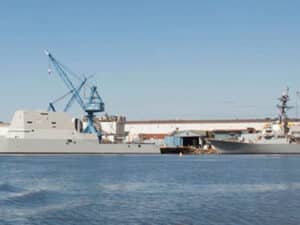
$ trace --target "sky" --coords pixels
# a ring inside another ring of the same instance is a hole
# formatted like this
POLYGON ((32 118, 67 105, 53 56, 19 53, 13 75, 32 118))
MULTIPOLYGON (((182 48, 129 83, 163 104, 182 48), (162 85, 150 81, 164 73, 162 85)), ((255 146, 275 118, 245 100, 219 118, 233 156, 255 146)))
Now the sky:
MULTIPOLYGON (((58 59, 79 75, 94 75, 93 81, 97 86, 106 106, 106 113, 126 116, 128 120, 169 119, 225 119, 274 117, 278 113, 275 107, 277 100, 286 87, 290 87, 291 100, 290 105, 295 106, 300 100, 296 98, 296 93, 300 88, 300 17, 299 13, 300 1, 252 0, 221 0, 217 1, 185 0, 136 0, 86 1, 30 0, 22 1, 12 0, 8 1, 2 0, 0 4, 0 99, 1 105, 0 120, 9 121, 16 109, 47 109, 48 103, 67 92, 65 87, 56 74, 48 75, 48 61, 43 51, 47 49, 58 59)), ((79 107, 73 106, 70 113, 74 115, 83 114, 79 107)), ((290 111, 290 116, 296 117, 296 107, 290 111)))

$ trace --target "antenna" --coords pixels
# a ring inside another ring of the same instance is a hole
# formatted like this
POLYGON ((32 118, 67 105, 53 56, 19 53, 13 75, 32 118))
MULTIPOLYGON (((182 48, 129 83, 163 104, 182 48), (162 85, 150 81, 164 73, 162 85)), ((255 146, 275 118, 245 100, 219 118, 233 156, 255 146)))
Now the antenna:
POLYGON ((284 130, 284 134, 287 134, 288 130, 288 120, 287 111, 293 107, 288 106, 287 104, 290 98, 289 97, 289 88, 287 87, 285 92, 283 92, 280 98, 277 99, 281 102, 278 105, 277 103, 277 108, 278 108, 280 112, 279 113, 279 120, 280 124, 282 124, 284 130))
POLYGON ((300 100, 300 91, 297 91, 296 94, 296 117, 298 120, 298 97, 300 100))

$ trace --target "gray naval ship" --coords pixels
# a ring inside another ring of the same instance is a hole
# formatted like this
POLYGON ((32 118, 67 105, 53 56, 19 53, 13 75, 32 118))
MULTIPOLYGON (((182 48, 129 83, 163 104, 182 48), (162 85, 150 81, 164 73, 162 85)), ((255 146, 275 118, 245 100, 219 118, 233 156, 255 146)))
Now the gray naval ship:
MULTIPOLYGON (((42 111, 22 110, 16 111, 10 124, 0 124, 0 153, 11 154, 9 153, 18 154, 64 154, 68 153, 77 154, 148 154, 154 153, 157 154, 161 153, 159 147, 153 144, 131 143, 126 143, 120 141, 108 143, 104 138, 105 134, 101 128, 101 124, 94 123, 97 119, 95 113, 104 112, 104 104, 97 90, 97 87, 93 85, 87 85, 88 78, 76 75, 65 66, 58 61, 47 51, 45 52, 49 60, 49 64, 55 68, 57 74, 68 89, 68 93, 57 99, 49 103, 48 111, 42 111), (78 119, 73 119, 67 112, 73 103, 76 101, 86 114, 82 120, 78 119), (69 95, 70 97, 63 111, 56 111, 55 104, 69 95), (86 86, 90 87, 90 91, 87 98, 82 97, 80 91, 86 86)), ((49 66, 48 73, 53 72, 49 66)))
POLYGON ((77 154, 150 154, 159 154, 160 152, 159 147, 153 144, 111 143, 106 143, 96 135, 93 133, 87 133, 83 132, 82 125, 78 125, 78 119, 73 119, 66 112, 28 111, 20 110, 15 112, 12 120, 10 124, 2 124, 0 127, 0 153, 11 154, 9 153, 18 154, 64 154, 68 153, 77 154))
POLYGON ((287 110, 290 108, 287 104, 289 100, 288 88, 282 95, 279 99, 280 103, 277 106, 280 111, 278 120, 266 125, 262 131, 243 134, 235 140, 224 140, 210 139, 210 143, 218 150, 222 153, 233 154, 300 154, 300 126, 289 123, 287 115, 287 110))

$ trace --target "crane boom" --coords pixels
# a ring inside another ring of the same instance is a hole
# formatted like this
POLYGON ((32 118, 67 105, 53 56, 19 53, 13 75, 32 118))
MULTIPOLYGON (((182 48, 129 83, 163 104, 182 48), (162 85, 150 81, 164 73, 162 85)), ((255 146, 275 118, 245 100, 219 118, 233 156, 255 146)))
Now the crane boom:
MULTIPOLYGON (((97 90, 96 86, 91 86, 90 94, 86 103, 85 103, 80 95, 81 88, 87 83, 88 78, 84 77, 83 79, 80 78, 81 82, 80 86, 76 89, 68 74, 67 68, 52 56, 50 52, 46 50, 45 53, 48 57, 51 63, 54 67, 56 69, 57 73, 66 86, 69 90, 69 93, 73 93, 71 98, 65 107, 65 112, 69 109, 73 101, 76 100, 81 107, 87 114, 86 116, 87 120, 87 125, 85 129, 84 128, 84 133, 96 133, 100 141, 101 139, 102 133, 95 128, 94 123, 94 114, 100 112, 104 112, 104 103, 97 90)), ((49 109, 55 110, 53 103, 49 103, 49 109)))
POLYGON ((64 112, 67 112, 68 110, 69 109, 76 98, 76 93, 80 93, 81 90, 86 83, 87 79, 86 77, 84 80, 80 85, 74 92, 71 98, 65 107, 64 112))
POLYGON ((70 91, 73 90, 74 90, 74 97, 77 101, 79 105, 83 108, 84 108, 84 103, 78 92, 72 82, 69 78, 67 74, 63 68, 63 65, 56 60, 49 51, 45 50, 45 53, 49 58, 52 64, 55 68, 58 74, 65 84, 70 91))

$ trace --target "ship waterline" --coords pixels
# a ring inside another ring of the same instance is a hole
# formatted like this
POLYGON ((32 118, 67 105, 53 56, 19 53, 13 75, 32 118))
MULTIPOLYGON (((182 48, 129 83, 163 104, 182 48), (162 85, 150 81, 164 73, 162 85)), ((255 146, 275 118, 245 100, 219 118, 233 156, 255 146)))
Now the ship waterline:
POLYGON ((152 144, 98 144, 97 142, 89 140, 81 140, 77 141, 53 139, 54 140, 41 139, 37 140, 31 139, 9 139, 1 137, 0 140, 0 153, 7 154, 72 154, 159 154, 160 152, 159 148, 152 144))

